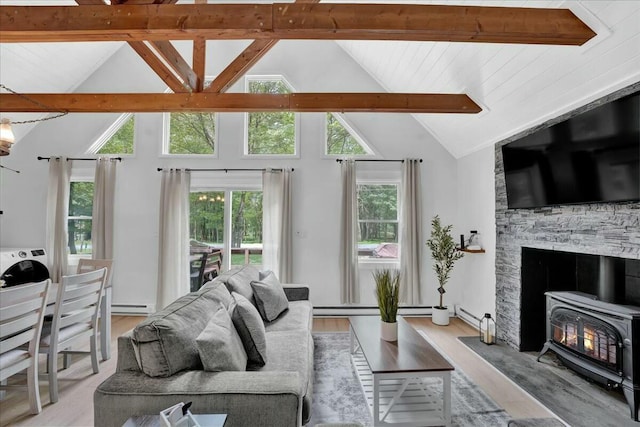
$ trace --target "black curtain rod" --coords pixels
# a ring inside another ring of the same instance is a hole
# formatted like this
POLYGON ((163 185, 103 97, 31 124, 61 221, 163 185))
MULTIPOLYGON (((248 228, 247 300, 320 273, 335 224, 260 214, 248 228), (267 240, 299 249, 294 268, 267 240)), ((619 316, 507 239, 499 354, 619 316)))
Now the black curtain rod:
POLYGON ((0 168, 9 170, 10 171, 14 172, 19 174, 20 172, 21 171, 17 170, 1 165, 0 164, 0 168))
MULTIPOLYGON (((397 162, 404 163, 405 159, 354 159, 355 162, 397 162)), ((336 160, 339 164, 348 159, 336 159, 336 160)), ((419 159, 419 162, 422 163, 424 159, 419 159)))
MULTIPOLYGON (((86 161, 94 161, 99 160, 96 158, 66 158, 67 161, 71 160, 86 161)), ((40 160, 45 160, 49 161, 52 157, 44 157, 38 156, 37 159, 40 160)), ((112 160, 122 161, 122 157, 110 157, 111 161, 112 160)))
MULTIPOLYGON (((205 168, 197 168, 193 169, 189 168, 185 168, 186 171, 200 172, 207 171, 224 171, 225 173, 229 172, 238 171, 267 171, 267 168, 221 168, 217 169, 205 168)), ((283 171, 283 168, 272 168, 271 171, 283 171)), ((161 171, 165 168, 157 168, 157 171, 161 171)), ((295 169, 292 168, 291 171, 293 172, 295 169)))

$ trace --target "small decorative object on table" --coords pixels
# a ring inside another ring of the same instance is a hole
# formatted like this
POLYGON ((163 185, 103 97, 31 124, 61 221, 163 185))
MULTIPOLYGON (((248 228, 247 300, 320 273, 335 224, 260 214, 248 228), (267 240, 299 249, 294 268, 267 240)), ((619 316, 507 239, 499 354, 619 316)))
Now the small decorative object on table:
POLYGON ((483 318, 479 321, 479 333, 480 341, 488 345, 495 344, 496 330, 495 326, 495 322, 492 318, 490 313, 485 313, 483 318))
POLYGON ((185 403, 181 402, 160 412, 161 423, 163 427, 201 427, 194 418, 189 410, 188 410, 191 405, 191 402, 185 403))
POLYGON ((433 267, 436 273, 439 284, 438 291, 440 295, 439 305, 434 307, 432 311, 432 323, 444 326, 449 324, 449 315, 448 308, 443 305, 443 294, 446 292, 444 286, 449 279, 451 271, 456 261, 463 257, 463 253, 457 251, 454 240, 451 234, 452 225, 442 226, 438 215, 432 219, 432 230, 430 239, 426 243, 430 249, 435 262, 433 267))
POLYGON ((376 285, 376 295, 381 317, 381 326, 380 335, 383 340, 388 341, 397 341, 397 314, 399 301, 400 275, 398 271, 385 269, 376 271, 373 274, 376 285))

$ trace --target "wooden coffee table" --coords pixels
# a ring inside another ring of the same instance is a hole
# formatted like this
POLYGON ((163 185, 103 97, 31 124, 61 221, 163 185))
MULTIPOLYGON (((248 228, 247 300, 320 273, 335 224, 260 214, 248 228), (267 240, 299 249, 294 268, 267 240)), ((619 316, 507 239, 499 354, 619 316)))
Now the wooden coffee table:
POLYGON ((358 376, 374 420, 374 426, 394 425, 411 426, 420 426, 451 425, 451 372, 455 368, 411 326, 402 318, 398 317, 398 342, 388 342, 380 339, 380 316, 356 316, 349 318, 350 328, 352 361, 358 376), (435 383, 439 386, 436 393, 433 386, 427 387, 430 383, 435 383))

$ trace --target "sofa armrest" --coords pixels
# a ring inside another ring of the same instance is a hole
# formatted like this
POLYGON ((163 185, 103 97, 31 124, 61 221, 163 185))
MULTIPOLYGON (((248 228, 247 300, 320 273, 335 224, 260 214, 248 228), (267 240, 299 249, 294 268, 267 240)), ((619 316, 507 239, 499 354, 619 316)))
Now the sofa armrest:
POLYGON ((135 353, 133 344, 131 340, 133 332, 133 329, 118 337, 117 341, 118 353, 116 372, 129 371, 136 371, 141 372, 135 353))
POLYGON ((283 284, 283 288, 287 297, 288 301, 292 301, 309 300, 309 290, 308 286, 304 285, 294 284, 283 284))

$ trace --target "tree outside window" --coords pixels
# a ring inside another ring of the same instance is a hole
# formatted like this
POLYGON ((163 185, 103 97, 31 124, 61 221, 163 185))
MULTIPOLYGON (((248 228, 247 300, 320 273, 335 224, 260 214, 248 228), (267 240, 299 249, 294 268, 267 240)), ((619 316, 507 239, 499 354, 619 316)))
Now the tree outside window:
POLYGON ((94 189, 94 182, 70 182, 70 189, 68 223, 68 243, 69 253, 74 255, 77 254, 90 255, 92 251, 91 241, 92 213, 94 189))
POLYGON ((130 117, 126 119, 122 125, 100 148, 97 152, 97 154, 113 154, 117 155, 122 154, 133 154, 134 142, 134 115, 130 115, 130 117))
POLYGON ((169 131, 168 154, 176 154, 183 155, 187 154, 198 155, 211 155, 215 154, 216 144, 216 117, 215 113, 204 112, 200 113, 171 113, 169 121, 169 131))
POLYGON ((359 255, 380 256, 396 259, 399 228, 398 207, 398 184, 357 184, 359 236, 359 255), (377 254, 380 250, 384 248, 384 255, 377 254), (384 244, 391 244, 385 249, 384 244))
MULTIPOLYGON (((247 154, 254 155, 264 154, 269 155, 296 155, 295 114, 291 112, 254 112, 248 114, 248 137, 247 154)), ((249 80, 249 84, 248 89, 249 93, 268 94, 287 94, 292 91, 282 79, 276 80, 249 80)))
POLYGON ((258 266, 262 266, 262 191, 230 191, 214 191, 194 192, 190 193, 190 228, 191 252, 196 253, 211 249, 218 249, 223 251, 223 261, 226 262, 226 255, 223 249, 228 246, 231 252, 231 266, 241 266, 247 263, 258 266), (230 239, 227 246, 225 240, 225 208, 226 204, 230 204, 230 229, 228 234, 230 239))
POLYGON ((326 154, 331 155, 366 155, 370 154, 358 141, 332 113, 326 113, 326 124, 327 122, 326 133, 327 137, 326 142, 326 154))

